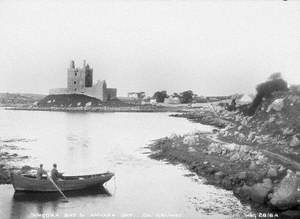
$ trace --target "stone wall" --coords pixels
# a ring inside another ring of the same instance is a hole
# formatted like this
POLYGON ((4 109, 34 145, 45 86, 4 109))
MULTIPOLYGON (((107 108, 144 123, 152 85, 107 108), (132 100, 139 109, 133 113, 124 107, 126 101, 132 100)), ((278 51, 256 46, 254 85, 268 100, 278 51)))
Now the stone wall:
POLYGON ((107 101, 107 97, 106 92, 105 92, 107 88, 106 86, 106 82, 104 81, 97 81, 97 82, 94 86, 86 88, 83 89, 81 93, 91 97, 94 97, 101 100, 102 101, 107 101))
POLYGON ((106 91, 106 95, 108 100, 116 99, 117 97, 117 89, 115 88, 107 88, 106 91))

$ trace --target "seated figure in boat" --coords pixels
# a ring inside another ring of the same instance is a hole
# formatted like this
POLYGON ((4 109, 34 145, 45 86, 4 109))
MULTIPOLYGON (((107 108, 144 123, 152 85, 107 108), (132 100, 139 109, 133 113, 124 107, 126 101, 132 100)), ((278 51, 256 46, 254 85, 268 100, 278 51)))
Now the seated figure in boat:
POLYGON ((43 174, 47 174, 47 173, 43 168, 43 164, 40 164, 40 166, 38 170, 37 171, 37 176, 36 174, 37 179, 41 180, 43 175, 43 174))
POLYGON ((51 171, 51 178, 54 180, 59 180, 57 179, 62 178, 62 173, 59 173, 57 169, 57 165, 55 164, 53 164, 53 169, 51 171))

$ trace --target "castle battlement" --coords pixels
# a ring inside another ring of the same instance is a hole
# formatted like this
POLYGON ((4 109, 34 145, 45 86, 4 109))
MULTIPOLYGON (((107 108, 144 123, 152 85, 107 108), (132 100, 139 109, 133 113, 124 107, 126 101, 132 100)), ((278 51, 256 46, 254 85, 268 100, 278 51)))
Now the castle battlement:
POLYGON ((97 81, 97 83, 93 86, 93 69, 88 65, 84 59, 82 67, 75 67, 75 63, 72 59, 69 66, 67 70, 67 88, 60 88, 52 89, 48 92, 55 95, 62 94, 82 94, 99 99, 100 100, 105 101, 115 99, 117 94, 117 89, 113 88, 108 88, 105 80, 101 81, 97 81))

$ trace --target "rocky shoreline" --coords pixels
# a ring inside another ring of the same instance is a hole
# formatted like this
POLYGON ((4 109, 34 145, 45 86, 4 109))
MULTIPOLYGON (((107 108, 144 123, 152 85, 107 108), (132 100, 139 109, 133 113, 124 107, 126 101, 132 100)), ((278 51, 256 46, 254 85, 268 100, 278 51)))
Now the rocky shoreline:
POLYGON ((230 112, 221 107, 205 107, 201 109, 170 116, 187 118, 192 121, 216 127, 213 133, 194 133, 181 136, 175 135, 156 140, 149 147, 152 152, 150 157, 154 159, 163 160, 173 163, 182 163, 190 170, 198 175, 207 179, 207 183, 232 191, 241 201, 250 203, 257 212, 265 214, 268 219, 276 215, 281 218, 300 218, 300 169, 299 156, 298 126, 291 122, 299 117, 294 111, 300 102, 291 94, 281 94, 281 96, 275 96, 263 104, 261 110, 251 117, 245 116, 239 112, 230 112), (284 102, 280 108, 272 109, 274 102, 283 97, 284 102))
POLYGON ((154 159, 163 160, 173 163, 179 163, 183 164, 190 170, 198 175, 207 179, 207 183, 215 185, 228 190, 232 190, 236 196, 242 200, 252 204, 255 209, 267 209, 266 214, 286 215, 288 209, 290 214, 300 214, 300 210, 299 205, 300 195, 297 191, 300 180, 300 173, 295 170, 288 169, 282 164, 275 161, 263 153, 254 149, 250 146, 231 143, 218 142, 213 140, 213 134, 197 133, 181 136, 175 135, 157 140, 149 146, 152 152, 150 157, 154 159))
POLYGON ((35 169, 31 167, 26 165, 21 167, 14 164, 18 163, 22 163, 19 161, 24 161, 30 158, 28 157, 30 156, 23 155, 23 156, 16 153, 16 150, 21 150, 23 149, 19 147, 14 144, 14 143, 20 141, 26 142, 28 140, 24 139, 8 139, 4 140, 0 140, 0 185, 3 184, 9 184, 11 183, 10 178, 10 171, 13 171, 23 173, 27 173, 32 170, 35 169))
POLYGON ((185 118, 193 122, 197 122, 205 125, 209 125, 214 126, 218 128, 225 128, 228 123, 228 121, 224 120, 219 117, 213 112, 209 110, 201 110, 197 111, 192 111, 176 114, 169 115, 172 117, 178 117, 185 118))

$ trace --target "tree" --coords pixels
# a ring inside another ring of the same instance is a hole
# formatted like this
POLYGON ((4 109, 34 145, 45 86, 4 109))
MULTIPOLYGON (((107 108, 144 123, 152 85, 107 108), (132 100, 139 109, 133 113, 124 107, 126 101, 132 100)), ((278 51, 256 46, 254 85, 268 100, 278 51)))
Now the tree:
POLYGON ((250 106, 248 110, 248 115, 253 115, 258 107, 261 103, 263 99, 263 98, 267 98, 271 96, 271 94, 275 91, 286 91, 288 90, 288 86, 286 81, 281 78, 281 74, 279 73, 273 73, 268 79, 266 82, 259 84, 258 84, 256 88, 257 92, 256 96, 250 106))
POLYGON ((154 98, 155 98, 157 103, 163 103, 165 98, 169 97, 168 96, 166 91, 159 91, 155 92, 155 93, 153 97, 154 98))
POLYGON ((193 91, 189 90, 187 91, 185 91, 181 93, 181 103, 191 103, 193 100, 193 91))
POLYGON ((272 73, 268 78, 269 82, 270 81, 278 79, 282 79, 282 76, 280 72, 274 72, 276 73, 272 73))

